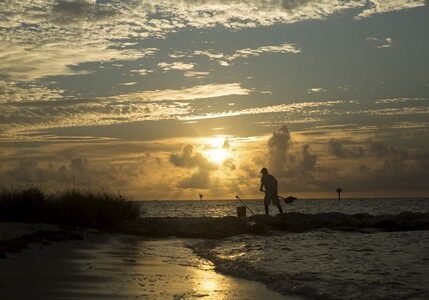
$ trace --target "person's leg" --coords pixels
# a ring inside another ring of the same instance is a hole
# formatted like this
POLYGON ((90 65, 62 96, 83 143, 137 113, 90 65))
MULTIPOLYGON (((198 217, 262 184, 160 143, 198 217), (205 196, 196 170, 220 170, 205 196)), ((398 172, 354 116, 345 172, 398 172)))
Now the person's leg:
POLYGON ((268 205, 264 205, 265 207, 265 214, 268 215, 269 215, 269 206, 268 205))
POLYGON ((279 210, 280 213, 283 213, 282 207, 279 203, 277 206, 279 210))

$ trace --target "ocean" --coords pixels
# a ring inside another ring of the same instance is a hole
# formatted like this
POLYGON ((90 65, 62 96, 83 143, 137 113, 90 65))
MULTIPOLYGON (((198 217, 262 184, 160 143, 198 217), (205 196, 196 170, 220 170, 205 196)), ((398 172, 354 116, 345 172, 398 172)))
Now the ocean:
MULTIPOLYGON (((298 233, 288 232, 272 232, 268 235, 256 235, 245 234, 219 239, 189 239, 186 243, 198 256, 210 262, 218 272, 234 276, 262 282, 270 288, 286 296, 297 296, 303 299, 429 299, 429 231, 425 230, 387 232, 383 231, 360 232, 352 231, 338 231, 330 229, 320 229, 298 233)), ((345 214, 366 213, 374 215, 394 215, 404 212, 412 212, 429 213, 429 199, 348 199, 336 200, 315 199, 311 200, 297 200, 293 204, 283 205, 284 211, 311 214, 330 212, 340 212, 345 214)), ((204 200, 202 201, 152 201, 142 202, 144 212, 143 217, 214 217, 235 216, 236 207, 242 205, 237 201, 204 200)), ((256 214, 264 214, 262 200, 246 200, 246 205, 256 214)), ((278 214, 277 208, 273 206, 269 208, 271 216, 278 214)))

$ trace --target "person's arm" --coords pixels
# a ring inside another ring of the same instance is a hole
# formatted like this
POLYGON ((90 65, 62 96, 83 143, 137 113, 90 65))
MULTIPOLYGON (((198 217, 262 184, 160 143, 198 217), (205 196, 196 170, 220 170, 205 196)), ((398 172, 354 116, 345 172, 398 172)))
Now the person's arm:
POLYGON ((262 180, 261 179, 260 191, 262 191, 263 193, 264 189, 264 184, 262 180))

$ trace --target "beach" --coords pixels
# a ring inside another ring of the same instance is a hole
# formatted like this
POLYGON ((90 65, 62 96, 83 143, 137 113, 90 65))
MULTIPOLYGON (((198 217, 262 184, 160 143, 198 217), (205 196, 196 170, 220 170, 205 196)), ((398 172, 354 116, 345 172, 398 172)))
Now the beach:
MULTIPOLYGON (((272 216, 258 215, 241 218, 231 216, 236 204, 230 201, 211 201, 203 204, 189 201, 141 203, 146 212, 136 219, 123 222, 120 228, 114 229, 77 228, 34 223, 0 223, 0 283, 0 299, 254 299, 427 299, 429 295, 428 267, 429 257, 429 202, 425 199, 389 199, 367 200, 304 200, 285 207, 286 213, 272 216)), ((259 201, 246 201, 254 212, 261 209, 259 201)))
MULTIPOLYGON (((200 258, 184 245, 188 242, 183 239, 146 240, 136 236, 117 234, 85 233, 84 240, 69 241, 50 244, 33 244, 19 253, 8 253, 6 258, 0 260, 0 299, 7 299, 172 299, 285 299, 282 295, 267 289, 263 283, 223 275, 214 271, 214 266, 208 261, 200 258)), ((298 299, 293 296, 286 299, 298 299)))
POLYGON ((429 300, 429 0, 176 0, 0 0, 0 300, 153 299, 275 300, 280 299, 329 300, 429 300))

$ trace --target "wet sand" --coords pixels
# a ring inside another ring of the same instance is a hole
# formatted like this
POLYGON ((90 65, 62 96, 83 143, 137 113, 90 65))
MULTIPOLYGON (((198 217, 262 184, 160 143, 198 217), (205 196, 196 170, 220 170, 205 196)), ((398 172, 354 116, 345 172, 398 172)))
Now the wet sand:
POLYGON ((55 225, 39 223, 16 223, 0 222, 0 241, 9 240, 21 237, 21 236, 35 233, 39 231, 61 231, 61 228, 55 225))
POLYGON ((71 241, 49 244, 32 244, 28 249, 16 254, 8 254, 6 259, 0 259, 0 299, 142 299, 281 299, 285 297, 266 288, 262 283, 226 276, 215 272, 210 263, 195 256, 192 251, 184 246, 190 240, 176 239, 152 240, 143 240, 139 237, 113 234, 86 234, 84 241, 71 241))

